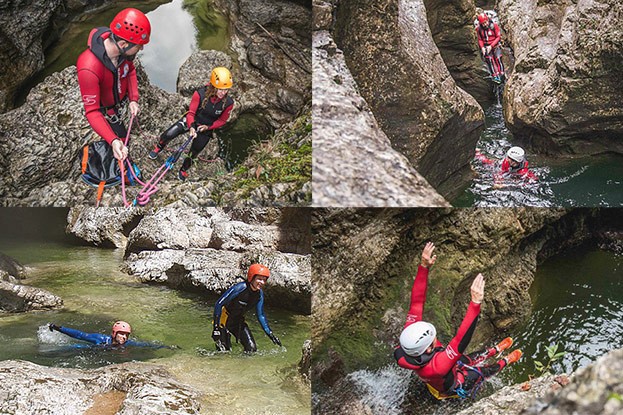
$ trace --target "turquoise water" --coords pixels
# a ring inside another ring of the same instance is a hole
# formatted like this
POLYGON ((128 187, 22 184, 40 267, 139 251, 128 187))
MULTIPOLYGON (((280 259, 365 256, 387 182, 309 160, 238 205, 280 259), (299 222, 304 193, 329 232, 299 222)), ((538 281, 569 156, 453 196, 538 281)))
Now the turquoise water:
POLYGON ((297 414, 310 412, 310 390, 300 382, 295 368, 301 356, 302 343, 310 336, 310 317, 266 306, 266 314, 272 329, 282 340, 284 348, 277 347, 264 335, 254 316, 250 315, 248 321, 258 344, 259 353, 251 356, 245 355, 236 343, 231 353, 216 353, 211 338, 211 317, 216 296, 180 292, 160 286, 142 284, 120 271, 123 258, 123 251, 71 246, 65 243, 30 240, 20 241, 5 234, 0 241, 0 251, 17 259, 29 268, 27 284, 46 289, 64 298, 63 310, 0 315, 0 359, 22 359, 49 366, 89 368, 127 361, 147 361, 163 365, 177 378, 204 393, 201 412, 255 413, 259 409, 274 413, 297 414), (177 349, 128 348, 120 350, 107 350, 99 348, 76 348, 75 344, 85 344, 47 329, 47 323, 52 322, 90 332, 109 333, 112 322, 121 319, 128 321, 133 327, 132 338, 177 347, 177 349))
POLYGON ((501 378, 511 383, 527 380, 528 376, 536 373, 533 361, 547 362, 547 353, 544 346, 559 344, 559 351, 566 351, 566 355, 552 365, 552 373, 569 373, 594 361, 600 356, 611 350, 621 348, 619 339, 623 338, 623 256, 601 250, 580 248, 548 260, 537 269, 536 278, 530 290, 533 301, 533 313, 528 322, 522 327, 510 334, 515 340, 516 345, 524 351, 524 359, 501 372, 501 378))
MULTIPOLYGON (((484 165, 477 161, 473 161, 474 178, 466 190, 451 203, 455 206, 460 207, 476 206, 481 207, 525 206, 552 207, 600 206, 607 207, 623 205, 623 157, 615 155, 603 155, 584 158, 556 158, 527 154, 531 169, 539 178, 537 182, 528 183, 520 179, 509 179, 504 182, 504 187, 500 189, 493 189, 495 167, 484 165)), ((491 159, 501 160, 511 146, 516 145, 510 132, 505 125, 501 105, 492 105, 486 112, 486 127, 477 145, 481 152, 491 159)))

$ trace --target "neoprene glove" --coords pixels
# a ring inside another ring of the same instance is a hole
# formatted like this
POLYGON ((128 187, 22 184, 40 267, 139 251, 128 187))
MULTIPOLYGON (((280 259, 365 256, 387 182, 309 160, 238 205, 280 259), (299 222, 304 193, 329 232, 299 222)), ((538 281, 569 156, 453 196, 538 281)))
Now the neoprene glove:
POLYGON ((275 344, 279 346, 282 346, 282 344, 280 340, 271 332, 268 336, 272 341, 275 344))
POLYGON ((212 337, 215 342, 217 342, 221 340, 222 332, 221 333, 221 328, 217 326, 216 325, 213 329, 213 332, 212 337))
POLYGON ((60 331, 60 327, 52 323, 50 323, 48 327, 50 331, 57 330, 55 331, 60 331))

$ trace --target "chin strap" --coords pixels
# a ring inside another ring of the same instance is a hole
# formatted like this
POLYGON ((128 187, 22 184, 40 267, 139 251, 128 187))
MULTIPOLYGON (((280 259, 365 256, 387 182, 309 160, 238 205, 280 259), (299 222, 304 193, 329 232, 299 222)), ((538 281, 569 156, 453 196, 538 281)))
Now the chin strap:
POLYGON ((125 59, 131 61, 134 59, 135 55, 127 55, 127 51, 128 51, 136 45, 131 43, 126 48, 122 48, 118 45, 117 41, 116 36, 112 35, 110 37, 113 42, 113 43, 117 48, 120 55, 121 56, 125 59))

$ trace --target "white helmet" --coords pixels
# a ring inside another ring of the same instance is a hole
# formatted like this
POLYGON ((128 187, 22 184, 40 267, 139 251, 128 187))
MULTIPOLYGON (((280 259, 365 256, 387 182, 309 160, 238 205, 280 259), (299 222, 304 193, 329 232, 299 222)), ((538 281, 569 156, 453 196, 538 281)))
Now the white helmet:
POLYGON ((436 336, 436 330, 434 326, 427 322, 419 321, 410 325, 403 330, 400 336, 400 344, 402 348, 408 355, 416 357, 422 355, 433 342, 436 336))
POLYGON ((506 155, 509 158, 519 163, 523 162, 525 158, 525 153, 523 149, 521 147, 515 146, 516 147, 511 147, 508 151, 506 155))

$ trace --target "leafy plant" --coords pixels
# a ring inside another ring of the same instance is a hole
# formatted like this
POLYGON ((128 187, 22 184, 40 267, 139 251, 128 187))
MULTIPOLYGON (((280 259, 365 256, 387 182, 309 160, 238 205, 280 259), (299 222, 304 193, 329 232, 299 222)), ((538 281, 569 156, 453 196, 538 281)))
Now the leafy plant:
POLYGON ((539 373, 539 376, 550 373, 552 363, 558 360, 567 353, 563 351, 558 352, 559 344, 553 344, 550 346, 545 346, 547 353, 548 360, 544 363, 540 361, 535 360, 534 363, 536 371, 539 373))

